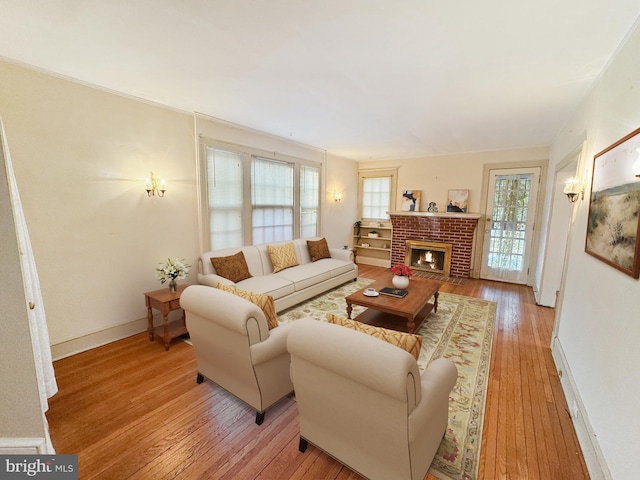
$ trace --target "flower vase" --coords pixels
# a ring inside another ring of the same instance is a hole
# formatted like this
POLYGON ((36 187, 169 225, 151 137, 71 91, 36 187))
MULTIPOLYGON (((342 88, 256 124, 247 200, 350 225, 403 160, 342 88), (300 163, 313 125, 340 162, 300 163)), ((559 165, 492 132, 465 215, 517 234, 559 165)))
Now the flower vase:
POLYGON ((392 283, 395 288, 400 289, 405 289, 408 287, 409 283, 409 278, 408 276, 404 276, 394 275, 392 279, 392 283))
POLYGON ((177 283, 175 279, 171 279, 169 283, 169 286, 170 292, 175 293, 177 292, 177 287, 178 287, 177 283))

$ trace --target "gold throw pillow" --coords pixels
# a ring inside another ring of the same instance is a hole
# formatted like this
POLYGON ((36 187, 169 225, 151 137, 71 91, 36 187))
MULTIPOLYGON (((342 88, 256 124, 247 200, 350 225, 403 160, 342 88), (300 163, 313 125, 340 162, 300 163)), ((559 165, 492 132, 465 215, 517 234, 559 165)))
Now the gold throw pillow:
POLYGON ((293 242, 280 246, 275 246, 267 245, 268 253, 273 266, 273 274, 287 268, 299 265, 299 263, 293 242))
POLYGON ((236 295, 249 301, 256 305, 262 310, 266 317, 269 330, 278 326, 278 321, 273 297, 270 295, 257 293, 243 290, 231 285, 226 285, 221 283, 217 283, 217 288, 236 295))
POLYGON ((373 326, 332 314, 327 314, 327 319, 329 323, 340 325, 368 334, 374 337, 388 342, 410 353, 417 361, 420 354, 422 343, 422 337, 418 335, 400 332, 380 327, 373 326))

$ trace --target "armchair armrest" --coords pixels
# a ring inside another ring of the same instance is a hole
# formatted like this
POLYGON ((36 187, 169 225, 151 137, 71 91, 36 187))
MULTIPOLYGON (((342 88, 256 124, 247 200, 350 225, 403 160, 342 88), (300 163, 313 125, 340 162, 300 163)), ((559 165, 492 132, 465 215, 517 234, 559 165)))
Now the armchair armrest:
POLYGON ((250 346, 252 361, 253 365, 259 365, 268 361, 287 352, 286 344, 288 333, 293 323, 284 323, 269 331, 269 337, 263 341, 250 346))
POLYGON ((340 260, 353 262, 354 261, 352 249, 333 248, 329 248, 330 253, 332 258, 340 260))
POLYGON ((449 396, 457 380, 457 369, 454 363, 450 359, 439 358, 431 363, 421 377, 422 398, 416 407, 409 415, 409 438, 411 442, 422 432, 429 428, 433 415, 439 414, 440 410, 440 406, 448 406, 449 396))

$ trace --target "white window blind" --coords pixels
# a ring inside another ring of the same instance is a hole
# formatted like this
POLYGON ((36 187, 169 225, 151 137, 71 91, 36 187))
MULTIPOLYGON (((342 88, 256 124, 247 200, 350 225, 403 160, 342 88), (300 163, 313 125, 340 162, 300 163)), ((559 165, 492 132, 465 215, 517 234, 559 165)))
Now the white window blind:
POLYGON ((252 221, 253 243, 258 244, 276 241, 293 239, 294 228, 293 224, 294 212, 294 169, 292 164, 256 157, 252 157, 252 221))
POLYGON ((303 165, 300 168, 300 234, 301 238, 306 238, 318 236, 318 221, 320 198, 320 168, 303 165))
POLYGON ((242 157, 240 153, 207 147, 207 174, 210 245, 212 249, 218 249, 243 245, 243 199, 242 176, 242 157))
POLYGON ((387 213, 390 209, 392 189, 392 176, 384 176, 382 177, 367 177, 362 179, 362 193, 361 202, 362 212, 362 218, 373 219, 388 219, 387 213))

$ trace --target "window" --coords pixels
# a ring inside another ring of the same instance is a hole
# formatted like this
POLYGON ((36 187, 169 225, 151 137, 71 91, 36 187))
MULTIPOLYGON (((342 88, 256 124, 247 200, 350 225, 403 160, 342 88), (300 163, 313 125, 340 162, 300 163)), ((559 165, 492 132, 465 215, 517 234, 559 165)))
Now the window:
POLYGON ((252 200, 252 223, 253 243, 258 244, 276 241, 293 239, 293 230, 294 190, 293 177, 294 169, 292 164, 260 158, 252 158, 252 180, 251 184, 252 200))
POLYGON ((390 170, 372 171, 363 171, 359 172, 359 193, 360 217, 364 219, 372 219, 385 220, 389 218, 388 212, 395 208, 396 174, 395 168, 390 170))
POLYGON ((300 168, 300 228, 301 238, 308 238, 318 236, 319 211, 320 193, 320 168, 303 165, 300 168))
POLYGON ((208 221, 210 233, 210 245, 213 250, 242 244, 244 234, 243 229, 243 205, 242 170, 242 156, 236 152, 207 148, 208 221))
POLYGON ((273 153, 203 139, 201 151, 207 162, 200 162, 201 180, 201 210, 203 249, 216 249, 317 236, 320 229, 320 205, 321 163, 312 162, 273 153))

